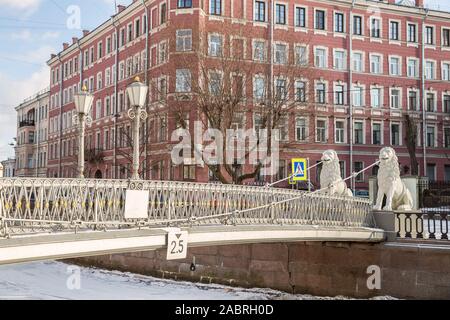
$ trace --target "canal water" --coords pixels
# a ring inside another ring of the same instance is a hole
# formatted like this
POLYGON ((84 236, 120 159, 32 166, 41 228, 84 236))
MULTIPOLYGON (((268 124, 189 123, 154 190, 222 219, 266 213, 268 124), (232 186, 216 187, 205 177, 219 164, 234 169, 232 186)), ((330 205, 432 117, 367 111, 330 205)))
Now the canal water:
MULTIPOLYGON (((140 300, 236 300, 296 300, 349 299, 344 297, 318 297, 307 295, 294 295, 269 289, 250 289, 236 288, 218 285, 210 285, 161 279, 129 273, 91 268, 80 267, 59 262, 39 262, 27 264, 4 266, 0 266, 0 299, 20 299, 27 300, 31 299, 72 300, 82 299, 105 300, 125 300, 129 299, 140 300)), ((378 297, 374 299, 392 299, 389 297, 378 297)))

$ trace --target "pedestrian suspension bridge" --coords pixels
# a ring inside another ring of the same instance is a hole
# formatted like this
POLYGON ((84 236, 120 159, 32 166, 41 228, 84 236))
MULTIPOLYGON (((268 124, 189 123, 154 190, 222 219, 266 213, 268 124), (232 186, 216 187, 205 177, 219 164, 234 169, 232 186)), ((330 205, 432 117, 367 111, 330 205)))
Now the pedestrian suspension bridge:
POLYGON ((165 181, 68 179, 40 178, 0 178, 0 264, 7 264, 50 259, 57 259, 160 249, 168 247, 168 233, 187 231, 188 247, 263 242, 324 241, 340 241, 381 242, 384 237, 384 231, 376 228, 369 199, 330 196, 324 193, 262 187, 165 181), (130 217, 126 211, 129 191, 139 191, 147 196, 148 204, 145 217, 130 217))

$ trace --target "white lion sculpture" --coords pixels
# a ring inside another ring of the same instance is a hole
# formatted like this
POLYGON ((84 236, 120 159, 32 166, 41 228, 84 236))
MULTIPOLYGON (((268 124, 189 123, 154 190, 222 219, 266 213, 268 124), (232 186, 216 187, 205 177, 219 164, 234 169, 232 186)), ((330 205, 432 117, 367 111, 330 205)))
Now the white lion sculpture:
POLYGON ((413 206, 413 200, 410 192, 400 178, 400 172, 397 155, 394 149, 390 147, 385 147, 380 152, 379 158, 380 162, 377 178, 378 186, 378 190, 376 202, 373 210, 381 210, 384 197, 386 194, 386 203, 383 209, 387 211, 398 210, 403 210, 405 211, 412 210, 413 206))
POLYGON ((341 176, 338 154, 333 150, 326 150, 323 154, 321 159, 322 163, 322 169, 320 175, 320 179, 321 189, 328 188, 323 191, 330 195, 341 196, 347 196, 352 197, 353 195, 352 191, 349 189, 341 176))

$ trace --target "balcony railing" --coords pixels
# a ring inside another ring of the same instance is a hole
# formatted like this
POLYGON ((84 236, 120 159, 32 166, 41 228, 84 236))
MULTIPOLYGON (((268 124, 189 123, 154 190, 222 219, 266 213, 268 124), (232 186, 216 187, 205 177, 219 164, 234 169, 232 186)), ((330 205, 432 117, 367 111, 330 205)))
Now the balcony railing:
POLYGON ((33 120, 23 120, 19 122, 19 128, 30 126, 35 126, 35 121, 33 120))
POLYGON ((450 207, 445 207, 441 208, 432 208, 422 209, 421 211, 413 212, 396 212, 396 226, 397 238, 407 239, 430 240, 449 240, 449 219, 450 207))

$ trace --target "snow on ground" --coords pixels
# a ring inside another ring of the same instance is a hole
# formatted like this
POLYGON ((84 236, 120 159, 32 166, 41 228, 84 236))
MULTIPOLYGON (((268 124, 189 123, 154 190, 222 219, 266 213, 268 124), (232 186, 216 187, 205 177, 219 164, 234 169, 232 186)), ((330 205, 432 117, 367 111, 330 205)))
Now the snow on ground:
MULTIPOLYGON (((5 266, 0 266, 0 299, 27 299, 76 300, 80 299, 99 300, 181 300, 263 300, 348 299, 344 297, 316 297, 308 295, 294 295, 269 289, 251 289, 235 288, 218 285, 210 285, 161 279, 129 273, 110 271, 93 268, 79 268, 80 289, 68 289, 78 282, 74 278, 77 273, 72 270, 79 267, 58 262, 39 262, 28 264, 5 266)), ((378 297, 377 299, 393 299, 389 297, 378 297)))

